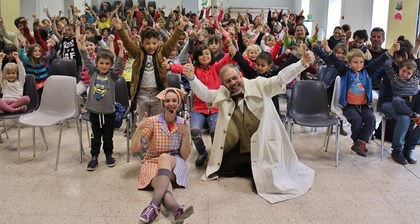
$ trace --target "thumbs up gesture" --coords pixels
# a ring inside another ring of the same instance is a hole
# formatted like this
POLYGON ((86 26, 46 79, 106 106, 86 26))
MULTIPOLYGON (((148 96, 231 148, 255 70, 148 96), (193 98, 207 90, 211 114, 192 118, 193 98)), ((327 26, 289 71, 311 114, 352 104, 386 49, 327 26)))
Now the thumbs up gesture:
POLYGON ((194 67, 191 61, 191 59, 190 57, 188 63, 186 63, 183 67, 183 74, 187 76, 189 79, 193 79, 195 76, 194 71, 194 67))
POLYGON ((137 124, 138 129, 141 130, 145 129, 146 128, 151 128, 152 126, 152 122, 151 122, 149 118, 148 120, 148 113, 146 112, 145 111, 143 119, 137 124))
POLYGON ((187 120, 184 120, 183 124, 179 125, 178 128, 178 132, 181 133, 182 136, 188 136, 190 132, 189 126, 187 122, 187 120))
POLYGON ((301 63, 306 67, 310 66, 308 65, 314 62, 315 58, 315 57, 312 51, 308 51, 308 48, 306 44, 302 43, 301 46, 303 51, 302 54, 301 63))
POLYGON ((164 57, 163 56, 164 61, 162 63, 162 68, 168 71, 169 71, 171 67, 170 66, 167 59, 164 57))

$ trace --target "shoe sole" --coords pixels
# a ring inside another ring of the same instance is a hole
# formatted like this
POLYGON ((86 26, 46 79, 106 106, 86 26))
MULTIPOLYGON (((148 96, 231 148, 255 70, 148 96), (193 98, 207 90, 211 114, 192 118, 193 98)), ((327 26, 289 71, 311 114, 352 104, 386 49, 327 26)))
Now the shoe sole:
POLYGON ((90 169, 88 166, 87 171, 93 171, 98 167, 91 168, 90 169))
POLYGON ((184 212, 178 219, 173 222, 175 224, 180 224, 184 223, 184 220, 191 216, 194 212, 194 210, 193 206, 189 206, 187 207, 186 207, 184 212))
POLYGON ((114 167, 115 166, 115 162, 114 164, 107 164, 108 167, 114 167))
POLYGON ((353 151, 358 155, 363 157, 367 157, 367 155, 364 151, 363 153, 359 151, 356 151, 352 146, 351 149, 353 151))

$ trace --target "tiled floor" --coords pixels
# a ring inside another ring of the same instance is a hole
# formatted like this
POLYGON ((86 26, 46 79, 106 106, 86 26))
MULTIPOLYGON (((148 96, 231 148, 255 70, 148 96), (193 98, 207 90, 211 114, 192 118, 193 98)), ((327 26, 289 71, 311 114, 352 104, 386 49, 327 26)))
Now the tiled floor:
MULTIPOLYGON (((310 129, 296 127, 294 138, 295 149, 301 161, 316 170, 316 180, 312 189, 300 198, 271 205, 252 191, 250 180, 241 178, 223 178, 216 181, 200 181, 204 168, 198 169, 193 165, 197 154, 194 149, 189 159, 190 183, 186 189, 175 189, 175 196, 181 203, 194 205, 195 212, 185 223, 239 224, 260 223, 420 223, 420 165, 400 166, 390 159, 388 143, 383 163, 380 161, 378 140, 372 142, 367 146, 370 150, 366 159, 358 156, 350 150, 351 142, 349 137, 340 136, 340 162, 338 167, 334 167, 334 138, 331 138, 329 152, 321 150, 325 129, 318 128, 317 132, 310 132, 310 129)), ((49 148, 47 152, 37 129, 37 156, 33 159, 32 152, 31 128, 22 129, 22 163, 18 165, 17 148, 17 128, 9 129, 9 140, 2 134, 3 142, 0 146, 0 178, 2 182, 0 186, 0 223, 125 223, 138 223, 139 212, 148 204, 151 198, 151 192, 136 190, 140 164, 139 158, 133 158, 128 164, 125 160, 126 156, 125 139, 121 130, 115 132, 114 142, 117 164, 113 169, 105 166, 103 153, 101 154, 99 168, 93 172, 86 171, 88 156, 84 156, 82 165, 79 161, 78 140, 75 123, 70 123, 70 128, 64 127, 58 171, 54 171, 59 126, 45 128, 49 148)), ((171 216, 163 212, 154 223, 171 223, 171 216)), ((420 158, 420 149, 414 152, 420 158)), ((89 149, 85 148, 86 155, 89 155, 89 149)), ((8 121, 7 125, 13 125, 13 121, 8 121)), ((86 134, 83 143, 87 145, 86 134)))

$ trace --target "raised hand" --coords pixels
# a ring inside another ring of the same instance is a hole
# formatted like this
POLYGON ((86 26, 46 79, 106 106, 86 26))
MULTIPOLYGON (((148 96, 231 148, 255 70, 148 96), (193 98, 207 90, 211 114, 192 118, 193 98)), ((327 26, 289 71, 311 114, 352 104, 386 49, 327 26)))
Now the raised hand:
POLYGON ((116 17, 115 16, 112 20, 112 23, 116 30, 121 30, 123 27, 122 23, 120 19, 116 17))
POLYGON ((183 69, 183 74, 187 76, 190 79, 194 78, 195 74, 194 73, 194 67, 192 63, 190 57, 188 63, 184 64, 183 69))
POLYGON ((187 120, 184 120, 183 124, 179 125, 178 128, 178 132, 181 133, 182 136, 188 136, 190 134, 190 130, 189 126, 187 122, 187 120))
POLYGON ((323 41, 322 39, 321 46, 327 54, 328 53, 331 51, 331 50, 328 45, 328 41, 325 39, 323 41))
POLYGON ((392 46, 388 51, 388 53, 392 56, 393 56, 395 52, 400 50, 400 43, 396 40, 395 40, 392 46))
POLYGON ((146 112, 144 112, 144 116, 142 120, 137 124, 138 129, 143 130, 143 129, 152 127, 152 123, 150 119, 148 119, 148 113, 146 112))
POLYGON ((166 70, 170 70, 170 66, 167 59, 164 57, 163 56, 164 61, 162 63, 162 68, 166 70))
POLYGON ((302 44, 301 47, 303 51, 302 57, 301 60, 302 64, 306 67, 310 66, 308 65, 314 62, 315 58, 314 53, 312 51, 308 51, 308 48, 306 44, 302 44))
POLYGON ((0 52, 0 61, 2 61, 4 59, 5 55, 3 52, 0 52))

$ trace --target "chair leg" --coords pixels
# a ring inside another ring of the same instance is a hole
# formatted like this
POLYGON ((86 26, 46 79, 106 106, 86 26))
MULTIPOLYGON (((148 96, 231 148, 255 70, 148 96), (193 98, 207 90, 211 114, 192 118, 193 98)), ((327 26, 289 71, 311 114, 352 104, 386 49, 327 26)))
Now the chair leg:
POLYGON ((293 125, 292 121, 290 121, 289 126, 289 134, 290 142, 293 143, 292 140, 293 140, 292 137, 293 129, 293 125))
POLYGON ((381 153, 380 151, 381 163, 383 160, 384 144, 385 132, 386 122, 386 118, 383 114, 382 116, 382 120, 381 133, 381 153))
POLYGON ((91 146, 91 137, 89 131, 89 121, 86 121, 87 135, 88 143, 90 149, 91 146))
POLYGON ((130 146, 129 141, 132 130, 131 132, 131 118, 129 115, 126 120, 126 127, 127 133, 126 138, 127 144, 126 142, 127 150, 127 163, 129 162, 130 158, 130 146))
POLYGON ((64 122, 63 120, 60 124, 60 129, 58 142, 57 151, 56 163, 55 167, 55 171, 57 171, 58 167, 59 156, 60 152, 61 140, 62 133, 63 123, 64 122))
POLYGON ((45 145, 47 150, 48 150, 48 146, 46 141, 45 134, 43 127, 40 127, 40 129, 44 142, 45 145))
POLYGON ((326 153, 328 148, 330 135, 329 136, 330 131, 333 127, 334 126, 331 126, 327 127, 326 137, 324 141, 325 151, 326 153))
POLYGON ((76 117, 76 119, 75 117, 77 127, 79 140, 80 154, 80 163, 82 163, 83 155, 84 153, 82 141, 82 127, 81 123, 79 123, 80 119, 76 117))
POLYGON ((21 128, 21 124, 22 123, 18 122, 18 161, 19 165, 21 163, 20 150, 20 140, 21 128))
POLYGON ((339 151, 339 134, 340 126, 340 122, 338 122, 338 124, 336 126, 337 129, 335 139, 336 143, 335 141, 336 153, 336 161, 335 166, 338 167, 339 151))
POLYGON ((6 138, 9 139, 8 132, 7 128, 5 124, 5 120, 3 118, 2 122, 3 120, 3 124, 4 130, 6 134, 6 138))
POLYGON ((36 157, 36 153, 35 142, 35 127, 32 127, 32 132, 33 146, 33 157, 36 157))

